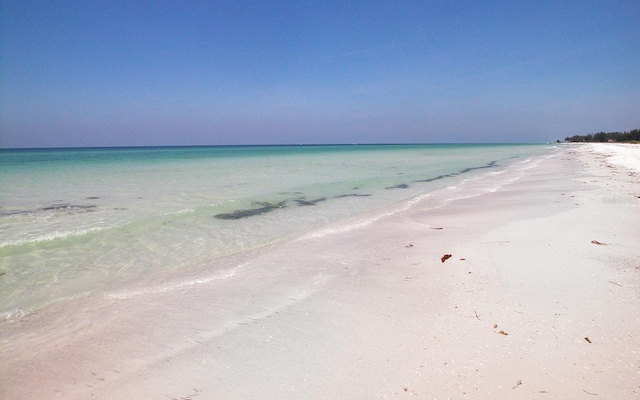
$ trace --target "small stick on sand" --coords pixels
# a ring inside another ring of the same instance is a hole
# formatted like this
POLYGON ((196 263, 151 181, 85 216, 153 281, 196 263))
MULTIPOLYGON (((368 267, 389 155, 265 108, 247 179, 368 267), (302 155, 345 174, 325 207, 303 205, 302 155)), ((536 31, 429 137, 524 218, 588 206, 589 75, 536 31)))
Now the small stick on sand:
POLYGON ((610 283, 617 285, 621 287, 622 287, 624 286, 616 282, 612 281, 607 281, 610 283))

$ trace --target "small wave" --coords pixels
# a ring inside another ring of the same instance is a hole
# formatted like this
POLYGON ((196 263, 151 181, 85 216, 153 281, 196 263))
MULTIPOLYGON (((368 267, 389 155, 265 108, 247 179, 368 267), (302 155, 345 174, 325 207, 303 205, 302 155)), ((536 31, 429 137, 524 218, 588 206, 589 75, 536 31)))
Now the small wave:
POLYGON ((363 227, 369 225, 385 215, 379 215, 381 216, 374 217, 354 223, 335 228, 329 228, 314 232, 310 234, 305 235, 299 239, 301 240, 321 238, 327 236, 346 232, 363 227))
POLYGON ((159 215, 163 216, 169 216, 180 215, 195 212, 195 210, 191 208, 185 208, 187 209, 183 209, 173 212, 163 213, 159 215))
POLYGON ((161 294, 170 292, 188 287, 209 283, 214 281, 227 279, 236 275, 238 271, 245 266, 242 264, 233 269, 216 273, 206 277, 199 278, 177 282, 161 286, 143 288, 135 290, 116 292, 110 292, 105 295, 109 298, 120 300, 124 300, 148 294, 161 294))
POLYGON ((82 292, 47 300, 28 307, 16 307, 8 311, 0 312, 0 321, 9 322, 13 322, 13 321, 38 312, 38 310, 44 309, 59 302, 63 302, 89 296, 92 293, 89 291, 84 291, 82 292))
POLYGON ((24 317, 26 315, 25 311, 21 308, 15 308, 15 309, 0 313, 0 321, 10 321, 15 319, 24 317))
POLYGON ((426 198, 430 197, 429 192, 415 197, 405 202, 399 207, 393 210, 371 217, 357 221, 353 223, 337 227, 333 227, 324 229, 302 236, 299 240, 304 240, 321 238, 327 236, 346 232, 363 227, 371 224, 382 218, 388 217, 403 211, 405 211, 426 198))
POLYGON ((94 227, 70 231, 56 231, 30 238, 11 240, 0 242, 0 247, 11 246, 20 246, 35 243, 51 241, 61 239, 65 239, 71 237, 80 236, 116 227, 117 225, 101 227, 94 227))
POLYGON ((553 157, 555 153, 553 154, 549 154, 533 157, 535 158, 527 158, 514 164, 516 168, 523 171, 531 169, 537 167, 542 161, 547 160, 553 157))

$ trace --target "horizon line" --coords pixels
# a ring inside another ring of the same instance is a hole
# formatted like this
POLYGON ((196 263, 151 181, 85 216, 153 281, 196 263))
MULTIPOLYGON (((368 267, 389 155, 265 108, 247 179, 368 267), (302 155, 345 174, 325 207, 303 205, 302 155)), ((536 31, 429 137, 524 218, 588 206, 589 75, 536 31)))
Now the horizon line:
POLYGON ((242 147, 315 147, 342 146, 407 146, 450 145, 517 145, 554 144, 558 142, 434 142, 430 143, 424 142, 409 142, 405 143, 296 143, 274 144, 221 144, 217 145, 213 144, 177 145, 149 145, 95 146, 73 146, 39 147, 0 147, 0 151, 9 150, 79 150, 102 149, 141 149, 164 148, 189 148, 242 147))

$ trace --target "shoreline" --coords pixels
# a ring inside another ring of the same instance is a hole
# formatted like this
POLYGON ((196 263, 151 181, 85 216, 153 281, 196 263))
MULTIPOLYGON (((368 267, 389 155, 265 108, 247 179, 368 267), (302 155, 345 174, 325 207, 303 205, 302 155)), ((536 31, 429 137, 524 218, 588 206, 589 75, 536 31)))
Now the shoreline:
POLYGON ((1 206, 0 264, 0 321, 47 306, 56 300, 86 294, 104 286, 118 286, 158 273, 186 270, 212 259, 280 242, 322 226, 370 211, 374 212, 446 185, 502 169, 515 162, 550 150, 549 146, 535 145, 513 146, 489 146, 457 145, 440 149, 426 146, 380 146, 353 151, 347 148, 314 150, 293 148, 283 151, 268 149, 204 150, 193 153, 177 149, 161 154, 146 150, 131 156, 107 150, 78 155, 52 154, 31 160, 29 156, 9 157, 9 169, 2 175, 9 189, 1 206), (20 176, 29 178, 23 188, 20 176))
POLYGON ((613 398, 640 396, 640 338, 633 333, 640 331, 640 256, 636 250, 639 241, 640 172, 612 163, 592 145, 561 145, 552 155, 496 191, 428 207, 428 200, 355 229, 312 240, 297 240, 237 261, 237 269, 224 271, 211 280, 124 299, 89 298, 71 308, 57 307, 4 325, 0 391, 3 398, 210 398, 242 399, 251 398, 384 398, 414 395, 420 398, 594 398, 593 394, 613 398))

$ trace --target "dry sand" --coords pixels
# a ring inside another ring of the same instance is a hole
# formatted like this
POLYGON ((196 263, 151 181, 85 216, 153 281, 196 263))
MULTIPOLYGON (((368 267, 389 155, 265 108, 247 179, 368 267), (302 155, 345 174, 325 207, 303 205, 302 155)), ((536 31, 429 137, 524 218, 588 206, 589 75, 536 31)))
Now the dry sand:
POLYGON ((640 158, 640 146, 604 145, 563 145, 549 158, 508 171, 512 183, 480 195, 469 188, 458 192, 458 199, 439 204, 435 195, 380 217, 364 216, 271 249, 209 265, 179 276, 163 276, 106 294, 96 294, 3 324, 1 336, 0 399, 17 399, 337 399, 413 398, 424 399, 640 399, 640 171, 634 167, 640 158))

